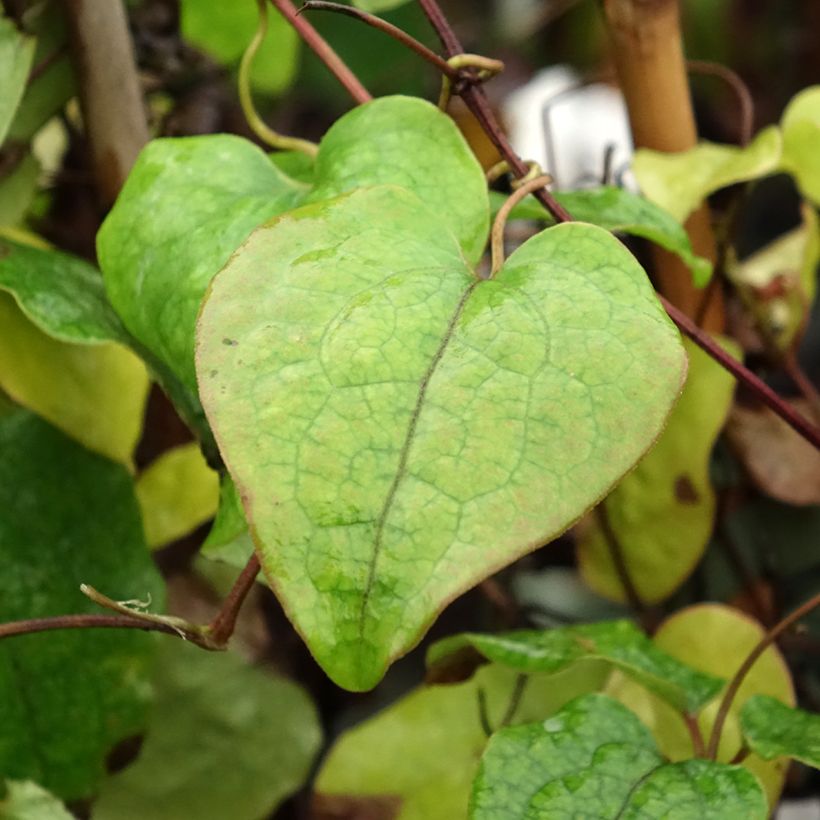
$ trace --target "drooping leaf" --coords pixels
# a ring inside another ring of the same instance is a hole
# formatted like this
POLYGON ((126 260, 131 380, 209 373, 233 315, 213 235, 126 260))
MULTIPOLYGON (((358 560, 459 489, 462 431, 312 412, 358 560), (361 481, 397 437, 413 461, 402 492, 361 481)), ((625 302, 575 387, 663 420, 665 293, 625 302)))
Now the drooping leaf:
POLYGON ((631 820, 673 817, 677 820, 724 820, 728 818, 765 820, 767 813, 765 796, 754 776, 742 768, 697 759, 669 765, 661 755, 650 732, 629 709, 601 694, 587 694, 572 701, 548 720, 500 730, 489 741, 474 785, 470 817, 474 820, 527 820, 566 817, 627 818, 631 820))
POLYGON ((196 391, 193 357, 195 319, 208 284, 254 227, 307 199, 316 200, 358 187, 382 182, 410 187, 441 215, 441 222, 455 230, 471 259, 477 259, 485 242, 488 210, 483 172, 452 121, 430 104, 420 99, 392 97, 375 100, 346 114, 325 134, 316 164, 316 190, 283 175, 260 149, 241 138, 223 135, 154 141, 142 152, 115 205, 98 234, 98 251, 109 297, 131 333, 174 372, 189 390, 196 391))
MULTIPOLYGON (((151 599, 162 608, 163 584, 148 555, 130 475, 124 468, 82 448, 43 421, 22 410, 0 418, 0 561, 0 622, 73 613, 99 612, 99 608, 80 594, 79 585, 85 582, 119 599, 151 599)), ((7 638, 0 646, 0 777, 34 780, 62 798, 71 799, 91 795, 104 773, 105 757, 112 745, 142 729, 149 693, 149 676, 154 637, 137 631, 76 629, 7 638)))
POLYGON ((758 755, 767 761, 782 757, 793 758, 815 768, 820 768, 820 715, 788 706, 776 698, 758 695, 750 698, 743 707, 740 717, 741 727, 746 744, 758 755))
POLYGON ((643 149, 637 151, 633 160, 633 170, 646 197, 666 210, 682 223, 709 194, 729 185, 762 177, 775 172, 779 166, 782 150, 781 132, 776 126, 772 126, 761 131, 748 146, 741 147, 703 142, 688 151, 677 153, 667 153, 643 149))
POLYGON ((233 653, 208 653, 182 642, 165 643, 155 674, 155 702, 140 755, 134 763, 105 782, 93 809, 92 820, 119 820, 142 817, 154 820, 178 820, 183 817, 197 817, 203 820, 257 820, 270 814, 284 798, 298 789, 306 779, 321 742, 321 732, 316 711, 307 696, 295 683, 250 666, 233 653))
MULTIPOLYGON (((0 387, 20 404, 34 411, 89 448, 129 465, 140 434, 149 381, 144 365, 133 353, 116 343, 78 344, 60 341, 43 332, 23 314, 13 297, 0 289, 0 325, 3 329, 0 345, 0 387)), ((70 328, 72 323, 68 322, 61 327, 70 328)))
MULTIPOLYGON (((730 678, 765 633, 759 624, 739 611, 723 605, 703 604, 682 610, 663 622, 654 637, 656 646, 685 664, 706 673, 730 678)), ((640 685, 617 674, 607 685, 606 691, 634 711, 653 732, 663 754, 673 761, 688 760, 693 754, 692 738, 680 714, 640 685)), ((743 705, 754 694, 766 694, 793 706, 795 699, 790 673, 779 651, 771 646, 763 654, 745 678, 731 709, 721 738, 718 760, 727 762, 733 759, 742 745, 738 718, 743 705)), ((753 772, 764 786, 771 806, 775 806, 782 788, 787 762, 781 759, 768 763, 752 753, 743 762, 743 766, 753 772)), ((720 701, 719 695, 699 714, 698 723, 703 737, 708 740, 720 701)))
POLYGON ((198 526, 214 516, 217 508, 219 493, 219 483, 217 474, 209 468, 197 443, 190 443, 168 450, 160 456, 139 475, 136 485, 136 491, 142 514, 148 545, 152 548, 163 546, 191 532, 198 526))
POLYGON ((55 339, 79 344, 118 341, 126 345, 130 343, 128 335, 107 299, 101 275, 94 267, 81 259, 59 251, 46 249, 0 237, 0 288, 13 294, 22 312, 45 333, 55 339))
POLYGON ((803 90, 794 97, 786 108, 781 121, 783 136, 783 167, 794 176, 801 191, 816 204, 820 204, 820 160, 817 155, 816 147, 820 138, 820 86, 815 85, 803 90))
POLYGON ((433 645, 428 652, 427 660, 432 675, 458 659, 466 648, 472 648, 488 661, 506 666, 522 673, 544 672, 553 673, 581 660, 596 660, 605 662, 622 671, 680 711, 693 714, 714 697, 725 685, 722 679, 701 673, 681 663, 655 646, 652 641, 630 621, 621 620, 546 630, 524 630, 496 635, 468 633, 445 639, 433 645))
MULTIPOLYGON (((479 690, 484 692, 490 725, 497 726, 509 709, 516 689, 516 675, 508 670, 491 666, 481 669, 473 680, 457 685, 419 688, 368 720, 342 735, 332 748, 319 773, 315 788, 314 807, 318 817, 365 816, 380 820, 462 820, 467 817, 470 788, 487 739, 480 722, 478 704, 479 690)), ((532 676, 511 719, 513 724, 547 718, 572 698, 600 687, 608 673, 603 666, 588 662, 553 676, 532 676)))
POLYGON ((562 532, 630 467, 658 433, 679 388, 684 365, 683 349, 635 259, 609 233, 585 224, 566 224, 544 231, 517 250, 494 280, 479 280, 465 262, 457 242, 413 194, 394 187, 376 187, 299 209, 255 232, 211 286, 198 326, 198 366, 202 399, 227 465, 240 490, 268 579, 319 662, 337 683, 357 690, 374 686, 390 661, 412 648, 442 606, 484 577, 562 532))
POLYGON ((0 145, 4 140, 7 132, 24 92, 35 48, 35 39, 19 31, 11 19, 0 13, 0 145))
MULTIPOLYGON (((606 530, 599 513, 593 513, 580 529, 578 560, 582 577, 598 593, 620 602, 628 600, 623 582, 614 562, 610 537, 616 538, 631 580, 641 600, 656 602, 668 597, 692 572, 703 554, 713 530, 716 500, 709 476, 710 454, 724 424, 732 401, 735 382, 728 373, 692 343, 684 341, 690 361, 686 384, 665 429, 652 449, 618 485, 603 503, 610 532, 606 530)), ((735 345, 723 341, 729 351, 737 353, 735 345)))
POLYGON ((74 816, 68 812, 62 802, 40 786, 31 781, 6 780, 5 785, 6 792, 5 797, 0 798, 0 817, 4 820, 74 820, 74 816))
MULTIPOLYGON (((712 267, 709 261, 697 256, 693 251, 686 231, 669 213, 646 198, 620 188, 605 186, 599 188, 584 190, 554 192, 554 197, 577 220, 591 223, 611 231, 629 234, 647 239, 675 254, 692 270, 694 284, 699 287, 707 283, 711 275, 712 267)), ((553 222, 551 215, 538 201, 531 197, 517 204, 509 216, 516 218, 553 222)), ((496 212, 506 198, 502 193, 490 192, 492 210, 496 212)))
MULTIPOLYGON (((181 0, 181 33, 186 40, 202 49, 215 59, 230 66, 238 65, 240 59, 255 33, 258 25, 257 3, 226 3, 222 0, 181 0)), ((278 94, 287 89, 296 72, 299 49, 299 38, 292 26, 271 5, 268 15, 268 31, 254 59, 251 72, 251 81, 254 87, 263 93, 278 94)))

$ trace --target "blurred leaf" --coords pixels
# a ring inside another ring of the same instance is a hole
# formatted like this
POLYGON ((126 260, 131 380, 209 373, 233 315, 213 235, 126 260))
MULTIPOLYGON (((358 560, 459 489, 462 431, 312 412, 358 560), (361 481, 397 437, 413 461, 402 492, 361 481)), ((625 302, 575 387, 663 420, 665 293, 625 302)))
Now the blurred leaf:
POLYGON ((686 152, 668 153, 643 149, 636 151, 633 161, 633 170, 646 197, 672 214, 679 222, 683 222, 709 194, 732 184, 759 178, 774 173, 779 167, 782 149, 782 138, 778 127, 772 126, 761 131, 747 147, 741 147, 703 142, 686 152))
MULTIPOLYGON (((490 723, 497 726, 515 698, 516 676, 512 671, 486 666, 470 681, 455 686, 421 687, 341 736, 334 744, 318 775, 313 806, 317 818, 362 817, 397 820, 466 820, 470 786, 487 739, 479 720, 478 693, 484 691, 490 723)), ((599 688, 608 674, 604 667, 588 662, 554 676, 535 675, 528 681, 522 698, 511 719, 515 723, 546 718, 575 696, 599 688)))
POLYGON ((724 686, 723 679, 697 672, 657 648, 650 639, 630 621, 620 620, 546 630, 523 630, 495 635, 466 633, 439 641, 428 650, 427 661, 431 676, 435 676, 438 669, 456 661, 465 648, 471 647, 487 660, 524 673, 542 672, 553 673, 581 660, 593 660, 605 662, 622 671, 680 711, 694 714, 724 686))
POLYGON ((748 699, 741 712, 741 727, 745 741, 754 752, 765 760, 771 760, 780 757, 792 758, 814 768, 820 768, 820 715, 791 707, 772 697, 757 695, 748 699))
POLYGON ((440 213, 443 224, 454 229, 472 258, 478 258, 483 250, 488 218, 485 181, 481 170, 452 121, 426 101, 395 97, 376 100, 353 110, 336 122, 324 137, 316 165, 317 188, 312 189, 283 175, 260 149, 244 139, 228 135, 154 140, 142 151, 114 207, 98 234, 98 252, 110 300, 130 331, 176 374, 189 390, 197 391, 193 359, 195 319, 208 284, 254 227, 306 200, 317 201, 363 185, 385 183, 409 186, 440 213))
POLYGON ((46 334, 61 341, 79 343, 96 343, 114 341, 130 344, 130 338, 107 300, 101 275, 94 267, 83 260, 68 254, 13 241, 0 236, 0 288, 13 294, 23 313, 46 334))
POLYGON ((201 554, 208 559, 227 563, 240 569, 246 565, 254 549, 241 501, 233 479, 226 473, 221 479, 220 484, 218 507, 214 523, 201 548, 201 554))
MULTIPOLYGON (((608 523, 621 549, 630 578, 641 600, 652 603, 666 598, 691 574, 706 548, 713 529, 716 501, 709 477, 709 459, 714 444, 724 424, 733 396, 734 380, 725 370, 689 341, 684 340, 690 366, 683 392, 656 444, 603 502, 608 523)), ((611 546, 601 521, 593 513, 579 529, 579 566, 582 577, 596 592, 621 602, 628 600, 623 582, 613 560, 611 546)), ((724 340, 723 346, 738 355, 736 346, 724 340)))
POLYGON ((40 172, 40 167, 36 158, 27 150, 10 170, 4 168, 0 172, 0 226, 14 226, 22 221, 31 204, 37 190, 37 185, 40 172))
MULTIPOLYGON (((115 343, 93 344, 73 344, 57 340, 44 333, 24 315, 11 295, 0 291, 0 325, 4 329, 0 346, 0 387, 20 404, 36 412, 91 449, 128 465, 142 430, 143 415, 149 384, 147 373, 141 361, 128 350, 115 343)), ((66 333, 83 333, 81 324, 72 325, 67 322, 61 326, 66 333)))
POLYGON ((219 494, 218 475, 208 466, 197 443, 193 442, 173 448, 163 453, 139 475, 136 485, 136 491, 141 510, 148 544, 153 550, 181 538, 215 515, 219 494))
POLYGON ((781 121, 781 126, 783 133, 783 167, 794 176, 801 191, 816 204, 820 204, 820 158, 816 149, 820 139, 820 86, 816 85, 803 90, 794 97, 786 108, 781 121))
POLYGON ((666 764, 648 730, 633 713, 616 701, 601 694, 589 694, 575 699, 546 721, 500 730, 489 740, 473 790, 470 817, 474 820, 523 820, 527 818, 587 817, 628 819, 723 820, 727 818, 765 820, 767 813, 766 799, 754 776, 742 768, 697 759, 675 764, 666 764))
POLYGON ((131 818, 166 820, 194 817, 204 820, 257 820, 268 815, 303 784, 322 742, 317 712, 305 693, 293 682, 248 665, 234 653, 208 653, 181 641, 167 641, 155 671, 156 699, 140 755, 135 763, 106 781, 92 811, 92 820, 125 820, 131 818))
POLYGON ((12 20, 0 14, 0 145, 4 142, 7 132, 24 92, 35 49, 35 40, 19 31, 12 20))
MULTIPOLYGON (((87 451, 44 422, 24 411, 0 418, 0 566, 0 622, 101 610, 78 591, 85 582, 119 599, 151 598, 160 609, 164 598, 162 580, 150 561, 131 479, 124 468, 87 451)), ((100 630, 78 629, 13 637, 0 643, 0 777, 34 780, 62 798, 71 799, 91 795, 105 772, 105 756, 114 744, 142 730, 149 693, 148 674, 154 646, 153 637, 134 630, 100 630)))
MULTIPOLYGON (((677 254, 692 271, 694 284, 698 287, 705 285, 711 276, 712 267, 710 262, 694 254, 686 230, 671 215, 646 198, 613 186, 586 190, 553 192, 554 197, 576 220, 591 223, 617 233, 624 233, 645 238, 673 253, 677 254)), ((516 205, 509 218, 537 220, 553 222, 552 215, 533 197, 529 197, 516 205)), ((490 192, 492 213, 496 213, 507 197, 497 192, 490 192)))
POLYGON ((408 0, 352 0, 352 5, 369 12, 377 14, 397 8, 408 2, 408 0))
MULTIPOLYGON (((237 65, 258 27, 258 10, 255 2, 226 2, 222 0, 181 0, 181 32, 184 39, 205 51, 218 61, 229 66, 237 65)), ((254 59, 251 77, 254 87, 263 93, 278 94, 287 89, 296 71, 299 48, 299 38, 295 31, 271 4, 268 13, 268 31, 254 59)))
MULTIPOLYGON (((748 655, 765 634, 758 623, 737 610, 718 604, 701 604, 681 610, 663 623, 654 636, 656 646, 686 664, 705 673, 731 678, 748 655)), ((694 754, 691 737, 680 714, 642 686, 618 674, 612 678, 605 691, 633 710, 652 731, 663 754, 673 761, 686 760, 694 754)), ((731 761, 742 745, 739 727, 739 713, 748 698, 756 694, 768 695, 794 706, 795 698, 790 672, 777 647, 769 647, 758 660, 744 680, 731 709, 722 735, 718 757, 719 761, 731 761)), ((781 759, 769 763, 752 754, 742 764, 755 774, 764 786, 771 808, 776 805, 782 788, 787 762, 781 759)), ((720 701, 719 696, 701 712, 698 721, 703 737, 708 739, 720 701)))
MULTIPOLYGON (((780 501, 795 505, 820 505, 820 453, 781 418, 766 407, 748 408, 736 405, 732 410, 727 428, 728 437, 755 484, 765 493, 780 501)), ((806 418, 812 419, 812 407, 806 400, 794 399, 788 403, 806 418)))
POLYGON ((454 236, 442 229, 442 217, 403 189, 381 185, 300 209, 257 230, 214 281, 199 317, 197 357, 201 396, 226 462, 242 495, 265 572, 319 663, 338 684, 355 689, 374 687, 390 662, 414 646, 440 608, 481 579, 563 531, 634 464, 660 429, 679 390, 685 359, 678 337, 632 255, 612 236, 596 226, 572 223, 547 229, 514 252, 493 280, 477 279, 454 236))
POLYGON ((32 781, 25 781, 7 780, 5 784, 6 794, 4 798, 0 798, 0 817, 4 820, 74 820, 74 816, 68 812, 62 802, 47 791, 32 781))

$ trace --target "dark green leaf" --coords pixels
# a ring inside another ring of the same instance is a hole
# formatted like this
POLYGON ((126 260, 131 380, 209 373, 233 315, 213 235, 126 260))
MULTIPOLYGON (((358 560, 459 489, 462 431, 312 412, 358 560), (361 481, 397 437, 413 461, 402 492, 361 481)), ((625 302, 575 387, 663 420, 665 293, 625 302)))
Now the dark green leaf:
POLYGON ((443 640, 432 646, 428 652, 428 664, 434 676, 456 661, 466 647, 471 647, 489 661, 507 666, 523 673, 544 672, 554 673, 579 660, 601 660, 613 665, 683 712, 695 713, 719 692, 724 683, 721 679, 698 672, 658 649, 648 637, 629 621, 621 620, 546 630, 525 630, 497 635, 468 633, 443 640))
POLYGON ((166 642, 159 660, 155 679, 156 701, 138 760, 105 783, 91 820, 124 820, 128 818, 167 820, 194 817, 204 820, 257 820, 270 814, 283 799, 303 785, 322 740, 316 711, 305 693, 292 682, 249 666, 233 653, 208 653, 182 642, 166 642))
MULTIPOLYGON (((574 219, 597 225, 611 231, 624 233, 645 238, 675 254, 691 269, 695 286, 702 286, 710 279, 712 266, 708 261, 694 254, 686 230, 670 214, 647 199, 623 189, 605 186, 600 188, 586 190, 555 192, 554 196, 572 215, 574 219)), ((554 221, 548 211, 531 196, 517 205, 512 212, 511 218, 554 221)), ((494 192, 490 194, 493 211, 497 210, 506 198, 503 194, 494 192)))
POLYGON ((493 735, 484 754, 473 791, 470 816, 475 820, 548 820, 561 817, 594 817, 602 820, 668 818, 679 820, 763 820, 767 815, 766 797, 752 774, 742 768, 700 760, 668 765, 660 754, 651 735, 634 714, 613 699, 596 693, 577 698, 544 722, 503 729, 493 735))
POLYGON ((746 744, 759 756, 767 760, 772 760, 781 756, 793 758, 815 768, 820 768, 820 715, 788 706, 778 699, 769 696, 757 695, 750 698, 743 707, 740 718, 741 726, 746 744))
MULTIPOLYGON (((36 417, 21 411, 0 419, 0 622, 101 610, 79 593, 80 583, 87 583, 118 599, 153 599, 154 605, 162 608, 163 585, 148 556, 131 478, 124 468, 90 453, 36 417)), ((154 637, 136 631, 79 629, 8 638, 0 646, 0 777, 32 779, 65 799, 91 795, 104 773, 105 755, 115 743, 140 731, 145 717, 154 637)))

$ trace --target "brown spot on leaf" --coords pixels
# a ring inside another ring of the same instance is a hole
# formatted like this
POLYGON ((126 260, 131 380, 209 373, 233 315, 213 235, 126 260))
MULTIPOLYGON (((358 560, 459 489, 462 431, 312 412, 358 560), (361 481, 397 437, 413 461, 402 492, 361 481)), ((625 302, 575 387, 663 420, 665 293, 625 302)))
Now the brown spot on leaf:
POLYGON ((393 820, 398 816, 402 801, 401 797, 394 795, 337 795, 315 794, 311 802, 309 820, 393 820))
POLYGON ((448 655, 431 665, 425 677, 425 682, 429 684, 447 684, 463 682, 471 678, 477 669, 488 662, 484 656, 471 646, 465 646, 448 655))
POLYGON ((683 504, 695 504, 699 502, 700 497, 690 478, 686 475, 681 475, 676 479, 674 487, 675 496, 678 501, 683 504))

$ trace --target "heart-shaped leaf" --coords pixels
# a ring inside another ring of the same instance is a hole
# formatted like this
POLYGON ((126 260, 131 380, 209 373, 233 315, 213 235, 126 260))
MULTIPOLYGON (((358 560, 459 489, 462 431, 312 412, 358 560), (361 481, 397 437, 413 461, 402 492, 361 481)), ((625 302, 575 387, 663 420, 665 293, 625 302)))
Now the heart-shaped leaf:
POLYGON ((494 280, 480 280, 466 263, 455 239, 412 193, 384 185, 299 209, 255 232, 213 283, 199 321, 197 362, 202 400, 224 457, 241 493, 268 580, 326 672, 342 686, 360 690, 375 685, 391 660, 409 651, 444 605, 482 578, 565 530, 629 468, 656 437, 678 393, 685 364, 683 348, 639 265, 620 243, 604 230, 584 224, 563 224, 539 234, 513 253, 494 280))
POLYGON ((470 817, 474 820, 537 820, 562 817, 594 817, 603 820, 647 820, 673 817, 677 820, 724 820, 728 818, 763 820, 768 815, 764 793, 753 775, 743 768, 696 759, 669 765, 660 754, 650 732, 630 710, 605 695, 591 694, 578 697, 546 721, 503 729, 493 735, 482 758, 480 769, 474 784, 470 817))
POLYGON ((208 284, 254 227, 302 202, 330 197, 359 186, 386 183, 402 185, 416 192, 428 205, 441 214, 441 223, 455 231, 471 261, 477 259, 483 248, 489 215, 484 174, 453 122, 432 105, 416 98, 388 97, 360 106, 339 119, 325 135, 316 161, 315 188, 286 177, 257 146, 240 138, 226 135, 155 140, 140 155, 116 203, 98 234, 98 253, 110 300, 130 332, 171 370, 191 392, 196 390, 193 356, 195 319, 208 284))
POLYGON ((581 660, 602 660, 619 669, 682 712, 694 714, 722 689, 725 681, 690 668, 656 647, 651 640, 630 621, 621 620, 547 630, 524 630, 498 635, 468 633, 443 640, 432 646, 428 653, 428 665, 434 678, 437 671, 456 661, 465 648, 472 648, 489 661, 507 666, 523 673, 546 672, 553 673, 581 660))
POLYGON ((741 712, 741 726, 746 744, 758 755, 767 761, 782 757, 790 757, 815 768, 820 768, 820 715, 791 707, 774 697, 755 695, 746 702, 741 712))
MULTIPOLYGON (((695 286, 707 284, 713 268, 709 261, 696 255, 693 250, 688 236, 682 225, 666 211, 646 198, 620 188, 604 186, 599 188, 583 190, 554 192, 554 197, 576 220, 598 225, 610 231, 624 233, 645 238, 675 254, 691 269, 695 286)), ((553 217, 540 202, 531 197, 518 203, 510 214, 510 218, 553 221, 553 217)), ((492 210, 497 211, 506 199, 505 195, 492 191, 490 195, 492 210)))

